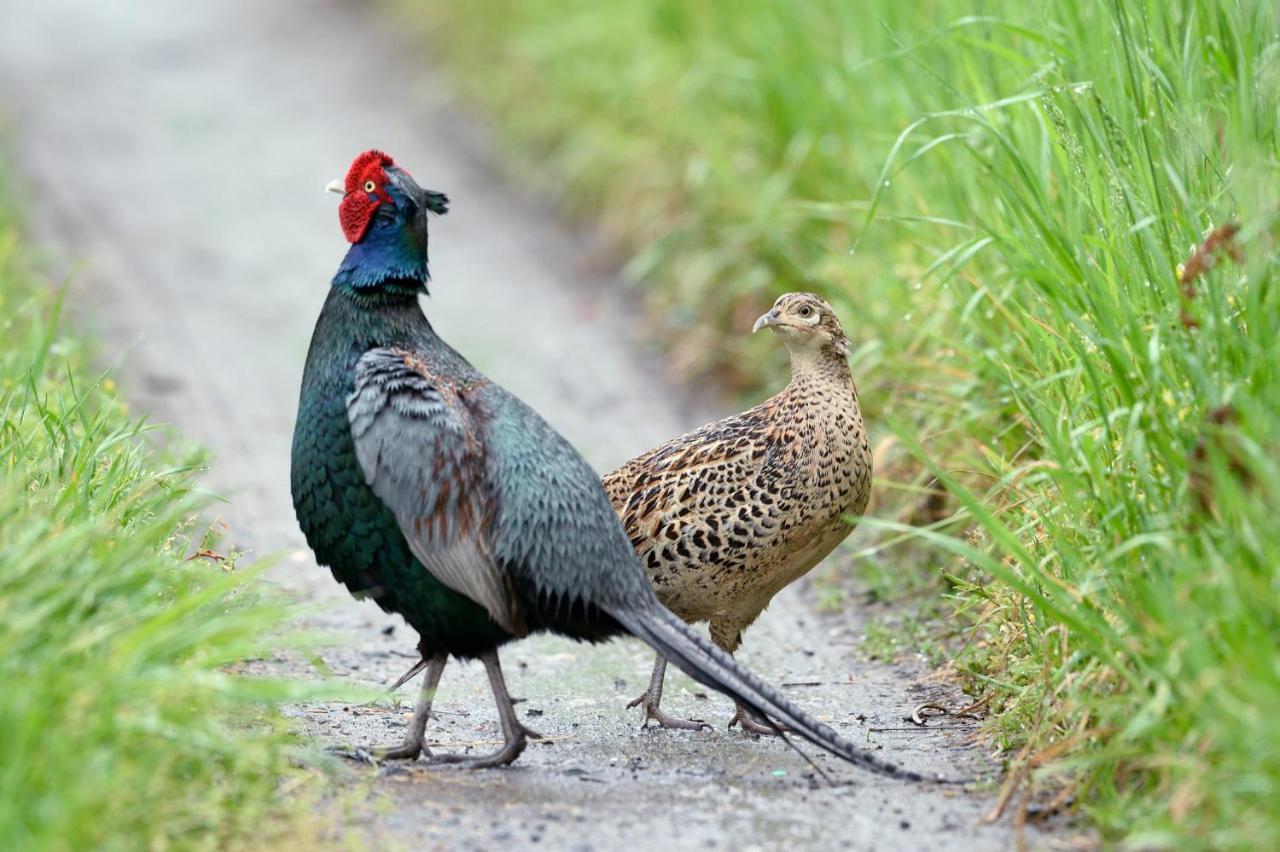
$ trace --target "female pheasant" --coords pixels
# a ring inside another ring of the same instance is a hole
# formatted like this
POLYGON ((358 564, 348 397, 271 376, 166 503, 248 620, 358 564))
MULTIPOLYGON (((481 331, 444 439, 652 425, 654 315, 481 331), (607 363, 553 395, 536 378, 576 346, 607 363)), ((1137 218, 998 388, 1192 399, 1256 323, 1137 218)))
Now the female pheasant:
MULTIPOLYGON (((790 352, 792 379, 784 390, 756 407, 674 439, 634 459, 604 477, 603 484, 660 600, 688 623, 708 621, 713 642, 731 655, 741 644, 742 634, 781 589, 806 573, 834 549, 853 529, 847 518, 863 513, 871 490, 872 457, 848 363, 849 342, 830 304, 811 293, 786 293, 755 324, 753 332, 767 327, 783 340, 790 352)), ((659 653, 648 690, 628 706, 643 706, 646 716, 665 727, 699 729, 705 723, 671 717, 660 709, 666 662, 659 653)), ((740 702, 730 723, 756 733, 773 733, 775 729, 754 718, 740 702)))
POLYGON ((334 277, 307 356, 293 441, 292 488, 296 517, 318 560, 355 594, 372 597, 384 610, 401 614, 418 633, 427 675, 405 743, 379 752, 380 757, 414 759, 425 752, 424 734, 436 688, 449 655, 484 662, 500 716, 505 743, 495 754, 476 758, 436 755, 432 759, 492 767, 516 760, 531 734, 518 721, 499 666, 498 647, 533 632, 548 631, 592 642, 624 634, 635 635, 701 682, 766 718, 776 719, 821 748, 870 771, 915 781, 922 778, 858 749, 802 711, 660 605, 594 472, 583 458, 531 408, 484 376, 437 335, 418 303, 427 285, 427 214, 447 211, 446 196, 424 190, 386 154, 369 150, 354 160, 345 180, 332 186, 344 196, 338 214, 350 247, 334 277))

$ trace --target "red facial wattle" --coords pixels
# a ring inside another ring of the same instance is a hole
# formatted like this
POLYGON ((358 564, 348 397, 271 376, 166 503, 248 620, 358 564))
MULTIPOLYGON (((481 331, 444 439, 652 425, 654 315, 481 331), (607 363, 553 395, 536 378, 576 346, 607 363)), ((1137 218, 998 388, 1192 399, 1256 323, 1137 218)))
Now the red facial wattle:
POLYGON ((362 239, 372 220, 372 216, 379 202, 370 199, 363 189, 346 195, 339 206, 339 217, 344 234, 349 242, 354 244, 362 239))
POLYGON ((344 234, 349 242, 356 243, 363 239, 380 204, 392 202, 385 188, 387 180, 385 168, 395 164, 391 157, 377 150, 370 150, 361 154, 353 161, 345 180, 345 195, 339 206, 339 218, 344 234))

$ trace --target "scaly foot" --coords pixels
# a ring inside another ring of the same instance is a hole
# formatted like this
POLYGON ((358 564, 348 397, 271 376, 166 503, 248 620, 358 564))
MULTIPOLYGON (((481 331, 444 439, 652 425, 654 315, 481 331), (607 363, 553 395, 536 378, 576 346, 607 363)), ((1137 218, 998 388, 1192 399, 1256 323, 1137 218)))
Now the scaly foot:
POLYGON ((420 737, 415 739, 411 734, 406 741, 396 746, 367 748, 359 747, 352 749, 332 748, 328 749, 329 753, 357 762, 375 766, 382 761, 399 760, 415 760, 421 755, 431 758, 431 754, 420 737))
POLYGON ((732 728, 736 725, 741 725, 743 731, 754 735, 773 736, 780 732, 789 733, 792 729, 786 725, 778 724, 776 728, 758 719, 750 712, 738 704, 735 714, 728 723, 728 727, 732 728))
POLYGON ((650 693, 646 692, 628 704, 628 709, 639 706, 644 709, 645 716, 640 727, 644 728, 648 726, 649 721, 656 721, 661 728, 683 730, 711 730, 711 726, 702 720, 692 719, 683 719, 671 716, 662 711, 660 706, 651 701, 650 693))
POLYGON ((455 764, 468 769, 490 768, 508 765, 515 761, 527 746, 529 740, 542 739, 544 735, 529 729, 518 723, 516 729, 508 733, 503 746, 495 752, 485 755, 476 755, 449 753, 431 755, 430 762, 434 764, 455 764))
POLYGON ((353 751, 341 749, 330 749, 334 753, 352 760, 376 766, 380 761, 397 760, 413 760, 423 755, 430 757, 430 753, 425 744, 425 729, 431 713, 432 702, 447 659, 445 654, 435 654, 417 664, 397 683, 397 687, 424 667, 427 671, 409 728, 402 743, 395 746, 376 748, 357 748, 353 751))

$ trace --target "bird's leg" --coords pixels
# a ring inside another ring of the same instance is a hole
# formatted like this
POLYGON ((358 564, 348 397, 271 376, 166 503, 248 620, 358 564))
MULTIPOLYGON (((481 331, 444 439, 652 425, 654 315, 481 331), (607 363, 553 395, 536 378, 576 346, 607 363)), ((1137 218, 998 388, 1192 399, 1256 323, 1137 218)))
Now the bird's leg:
POLYGON ((433 762, 458 763, 470 768, 487 768, 507 765, 515 761, 525 748, 529 739, 539 739, 542 735, 528 729, 519 720, 507 689, 496 650, 490 650, 479 657, 486 669, 497 708, 504 737, 504 745, 494 753, 477 757, 460 754, 442 754, 431 757, 433 762))
MULTIPOLYGON (((743 629, 758 617, 758 612, 745 620, 737 619, 713 619, 710 624, 710 633, 712 641, 728 654, 733 655, 741 644, 743 629)), ((758 717, 740 703, 735 703, 735 713, 728 723, 729 729, 739 724, 744 732, 756 735, 776 735, 780 731, 785 734, 791 730, 786 726, 779 724, 777 729, 758 717)))
POLYGON ((645 728, 650 720, 656 721, 661 728, 692 730, 711 729, 703 720, 677 718, 664 713, 660 707, 667 661, 662 655, 658 653, 648 689, 640 696, 628 704, 628 708, 640 706, 644 709, 645 715, 641 727, 645 728))
POLYGON ((397 746, 368 750, 359 748, 356 754, 365 757, 371 757, 375 760, 412 760, 424 753, 430 754, 425 745, 425 730, 430 714, 435 693, 447 660, 447 654, 436 654, 425 662, 427 672, 415 708, 414 716, 403 743, 397 746))

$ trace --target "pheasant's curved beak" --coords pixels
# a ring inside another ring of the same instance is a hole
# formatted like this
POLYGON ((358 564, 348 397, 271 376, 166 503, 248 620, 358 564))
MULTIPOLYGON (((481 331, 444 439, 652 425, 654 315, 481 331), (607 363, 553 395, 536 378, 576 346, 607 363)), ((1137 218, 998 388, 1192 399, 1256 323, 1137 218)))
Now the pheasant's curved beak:
POLYGON ((780 315, 777 310, 771 310, 765 314, 760 316, 755 322, 752 329, 753 334, 765 328, 779 324, 780 319, 780 315))
POLYGON ((345 182, 341 179, 335 179, 327 184, 325 188, 326 191, 336 193, 342 195, 346 195, 345 186, 345 182))

